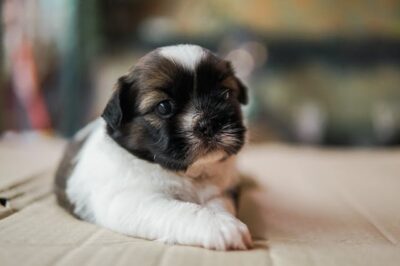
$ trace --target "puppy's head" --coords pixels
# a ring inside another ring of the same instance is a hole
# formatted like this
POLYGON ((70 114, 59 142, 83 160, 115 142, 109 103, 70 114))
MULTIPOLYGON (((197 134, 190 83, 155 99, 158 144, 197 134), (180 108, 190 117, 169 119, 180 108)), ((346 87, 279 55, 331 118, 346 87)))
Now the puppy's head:
POLYGON ((229 62, 223 60, 202 47, 191 45, 178 45, 161 48, 153 51, 143 57, 139 61, 129 73, 119 78, 115 90, 102 115, 106 122, 108 134, 121 146, 136 156, 143 159, 160 164, 164 168, 176 171, 185 170, 190 166, 207 158, 213 160, 221 160, 238 152, 244 143, 245 128, 242 122, 242 115, 240 105, 247 103, 247 94, 245 86, 236 77, 229 62))

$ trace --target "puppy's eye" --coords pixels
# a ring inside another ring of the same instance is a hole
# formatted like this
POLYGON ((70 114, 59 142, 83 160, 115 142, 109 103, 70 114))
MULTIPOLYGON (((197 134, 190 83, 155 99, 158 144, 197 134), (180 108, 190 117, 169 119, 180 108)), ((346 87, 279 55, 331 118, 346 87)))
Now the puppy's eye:
POLYGON ((173 113, 173 104, 171 100, 164 100, 157 104, 157 105, 155 109, 156 113, 160 116, 164 118, 166 118, 170 117, 173 113))
POLYGON ((228 100, 230 98, 231 94, 230 90, 228 89, 224 91, 223 96, 225 100, 228 100))

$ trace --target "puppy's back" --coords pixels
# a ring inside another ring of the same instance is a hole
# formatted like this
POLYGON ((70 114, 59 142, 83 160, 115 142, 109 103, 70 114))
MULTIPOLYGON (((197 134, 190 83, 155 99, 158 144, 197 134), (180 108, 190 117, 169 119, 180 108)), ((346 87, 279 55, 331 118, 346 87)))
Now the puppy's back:
POLYGON ((55 176, 54 191, 56 195, 57 200, 60 205, 73 214, 74 205, 71 202, 66 195, 67 183, 76 165, 77 161, 77 157, 82 148, 93 131, 99 123, 98 124, 98 119, 89 124, 79 131, 76 134, 68 143, 58 167, 55 176))

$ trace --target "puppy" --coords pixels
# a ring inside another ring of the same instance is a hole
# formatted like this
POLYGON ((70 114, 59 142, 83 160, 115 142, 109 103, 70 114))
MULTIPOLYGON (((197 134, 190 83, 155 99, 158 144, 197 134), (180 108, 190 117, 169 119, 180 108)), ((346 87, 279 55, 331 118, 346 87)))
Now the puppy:
POLYGON ((246 88, 234 74, 230 63, 219 58, 208 50, 195 45, 178 45, 159 48, 147 54, 125 75, 119 78, 115 90, 106 106, 102 116, 78 132, 68 147, 56 175, 56 189, 58 201, 78 217, 124 234, 174 244, 190 245, 219 250, 236 249, 242 250, 251 247, 252 241, 247 227, 235 217, 233 202, 227 192, 238 183, 238 175, 233 158, 243 146, 246 130, 242 120, 241 105, 247 102, 246 88))

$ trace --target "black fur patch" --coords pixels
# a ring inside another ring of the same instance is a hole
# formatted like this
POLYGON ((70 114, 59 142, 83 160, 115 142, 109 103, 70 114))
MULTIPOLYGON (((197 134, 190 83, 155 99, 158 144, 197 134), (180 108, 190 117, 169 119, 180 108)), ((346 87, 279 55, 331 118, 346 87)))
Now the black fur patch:
POLYGON ((66 194, 66 189, 68 178, 70 177, 75 166, 74 159, 86 141, 89 135, 80 140, 71 140, 68 144, 57 170, 55 176, 54 192, 55 192, 58 203, 71 213, 73 214, 74 205, 70 202, 66 194))

